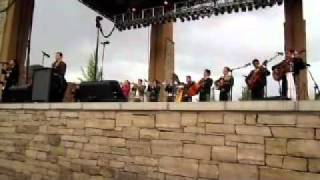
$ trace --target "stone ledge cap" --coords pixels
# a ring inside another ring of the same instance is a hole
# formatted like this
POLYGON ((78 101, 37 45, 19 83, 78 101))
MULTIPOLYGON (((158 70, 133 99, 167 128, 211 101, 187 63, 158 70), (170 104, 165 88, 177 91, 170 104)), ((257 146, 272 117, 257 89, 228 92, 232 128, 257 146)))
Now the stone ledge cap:
POLYGON ((296 102, 290 101, 248 101, 244 102, 226 102, 225 110, 230 111, 295 111, 296 109, 296 102))
POLYGON ((155 103, 151 102, 141 103, 135 103, 131 102, 127 103, 84 103, 22 103, 16 103, 0 104, 0 110, 28 109, 35 110, 50 110, 48 109, 57 110, 102 110, 145 111, 210 111, 259 111, 263 112, 274 111, 276 112, 287 111, 291 112, 296 111, 301 111, 320 112, 320 101, 302 101, 298 102, 288 101, 258 101, 256 102, 250 101, 246 102, 214 102, 192 103, 173 103, 159 102, 155 103))

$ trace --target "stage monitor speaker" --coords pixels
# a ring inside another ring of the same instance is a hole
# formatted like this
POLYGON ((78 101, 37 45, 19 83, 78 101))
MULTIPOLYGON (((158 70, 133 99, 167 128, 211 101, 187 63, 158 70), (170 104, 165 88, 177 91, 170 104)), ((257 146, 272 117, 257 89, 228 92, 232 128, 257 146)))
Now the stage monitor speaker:
POLYGON ((50 102, 51 83, 52 75, 52 69, 50 68, 43 68, 39 69, 35 69, 33 75, 33 80, 32 97, 32 101, 35 102, 50 102))
POLYGON ((119 82, 115 81, 101 81, 97 82, 85 82, 80 84, 79 95, 80 102, 123 102, 127 101, 127 100, 123 94, 120 86, 119 82))
POLYGON ((3 100, 5 102, 14 102, 16 103, 21 102, 19 103, 27 102, 31 102, 31 99, 32 87, 28 85, 22 85, 20 86, 14 86, 9 88, 7 93, 3 100))
POLYGON ((286 97, 280 96, 275 96, 271 97, 267 97, 262 100, 269 101, 288 101, 292 99, 286 97))

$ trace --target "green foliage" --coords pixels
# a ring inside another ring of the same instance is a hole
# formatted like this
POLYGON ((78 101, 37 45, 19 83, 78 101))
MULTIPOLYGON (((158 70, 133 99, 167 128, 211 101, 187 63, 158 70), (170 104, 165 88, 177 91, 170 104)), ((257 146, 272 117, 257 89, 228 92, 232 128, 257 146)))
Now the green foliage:
POLYGON ((100 68, 97 73, 97 78, 95 78, 95 54, 92 54, 89 59, 86 68, 81 68, 82 73, 82 77, 78 79, 82 82, 87 82, 99 80, 102 80, 102 69, 100 68))

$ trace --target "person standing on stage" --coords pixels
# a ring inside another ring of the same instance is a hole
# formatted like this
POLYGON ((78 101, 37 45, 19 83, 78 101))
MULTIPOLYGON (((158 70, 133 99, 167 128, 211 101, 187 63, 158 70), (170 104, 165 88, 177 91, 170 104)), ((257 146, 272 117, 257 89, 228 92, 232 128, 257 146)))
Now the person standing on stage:
POLYGON ((131 88, 130 83, 127 79, 125 82, 124 80, 124 84, 123 82, 121 89, 122 87, 122 92, 126 99, 129 100, 130 92, 131 88))
POLYGON ((156 80, 154 81, 150 84, 149 85, 147 90, 149 93, 149 101, 152 102, 158 102, 159 100, 160 93, 161 87, 159 81, 156 80))
POLYGON ((304 52, 306 51, 298 52, 298 51, 291 49, 293 50, 289 50, 288 54, 289 60, 292 66, 294 82, 296 90, 296 96, 297 100, 299 100, 301 99, 300 92, 300 72, 305 69, 307 68, 308 64, 305 63, 301 57, 300 58, 300 53, 304 52))
POLYGON ((137 102, 144 102, 144 98, 146 87, 143 83, 143 80, 142 79, 138 79, 138 84, 134 84, 134 86, 132 88, 132 92, 134 97, 134 101, 137 102))
POLYGON ((54 91, 53 94, 52 101, 57 102, 61 102, 63 101, 65 92, 67 87, 67 83, 65 77, 67 66, 65 62, 63 60, 63 53, 61 52, 57 52, 55 57, 55 61, 52 65, 53 73, 53 81, 52 83, 54 91))
POLYGON ((18 85, 19 77, 19 67, 16 60, 9 60, 8 65, 7 63, 7 68, 2 70, 2 74, 6 75, 5 76, 5 82, 3 91, 2 96, 2 100, 3 102, 7 102, 8 100, 7 98, 9 94, 9 89, 13 86, 14 86, 18 85))
POLYGON ((183 102, 192 102, 192 96, 190 96, 189 91, 192 86, 196 84, 195 83, 194 80, 193 82, 191 76, 186 76, 186 84, 184 86, 184 91, 183 95, 184 94, 183 98, 183 102))
POLYGON ((208 69, 207 68, 204 72, 204 76, 200 82, 201 87, 200 90, 199 101, 202 102, 209 102, 210 100, 211 90, 212 84, 213 86, 213 81, 210 77, 211 75, 211 71, 208 69))
POLYGON ((259 60, 258 59, 254 59, 252 62, 254 68, 247 77, 246 79, 246 83, 247 83, 251 91, 251 96, 252 100, 261 100, 264 98, 265 92, 265 87, 267 83, 267 76, 271 75, 270 74, 270 71, 263 65, 261 65, 259 60))
POLYGON ((233 85, 233 81, 234 81, 232 76, 231 75, 231 69, 229 67, 225 67, 223 71, 223 76, 215 82, 215 86, 216 85, 218 90, 220 90, 220 98, 219 96, 220 101, 227 101, 231 99, 230 97, 231 93, 231 89, 233 85))
POLYGON ((172 81, 166 83, 165 90, 165 91, 167 94, 167 102, 175 102, 176 92, 177 94, 177 88, 174 80, 170 80, 172 81))
POLYGON ((53 72, 58 74, 63 77, 65 77, 67 66, 65 62, 63 60, 63 53, 59 52, 57 52, 55 58, 55 62, 52 64, 53 72))

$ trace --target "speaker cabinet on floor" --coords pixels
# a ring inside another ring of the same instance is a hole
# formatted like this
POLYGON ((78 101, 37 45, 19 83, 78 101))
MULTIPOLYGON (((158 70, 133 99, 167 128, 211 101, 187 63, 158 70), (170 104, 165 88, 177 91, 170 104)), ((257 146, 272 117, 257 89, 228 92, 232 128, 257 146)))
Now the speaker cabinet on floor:
POLYGON ((115 81, 100 81, 98 82, 85 82, 80 84, 79 94, 79 98, 81 102, 123 102, 127 101, 122 92, 119 82, 115 81))

